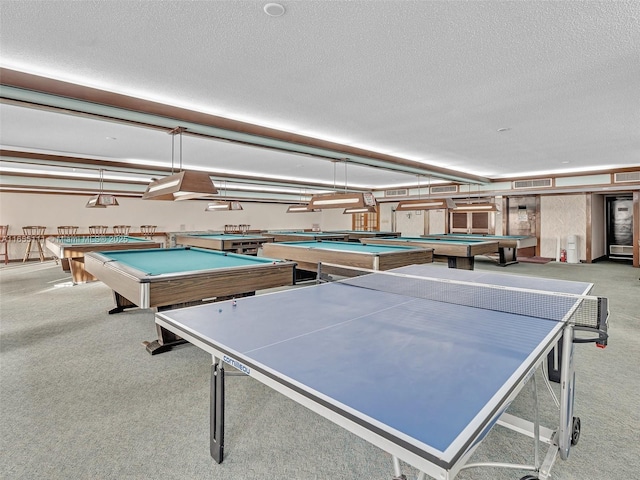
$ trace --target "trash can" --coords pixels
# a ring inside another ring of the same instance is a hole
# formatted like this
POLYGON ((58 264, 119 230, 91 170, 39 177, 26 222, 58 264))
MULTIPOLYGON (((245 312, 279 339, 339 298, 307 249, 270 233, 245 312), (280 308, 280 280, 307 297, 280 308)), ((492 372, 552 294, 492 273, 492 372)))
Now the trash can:
POLYGON ((577 249, 578 249, 577 243, 578 239, 576 235, 569 235, 567 238, 566 255, 566 259, 567 263, 574 263, 572 264, 578 263, 578 253, 577 249))

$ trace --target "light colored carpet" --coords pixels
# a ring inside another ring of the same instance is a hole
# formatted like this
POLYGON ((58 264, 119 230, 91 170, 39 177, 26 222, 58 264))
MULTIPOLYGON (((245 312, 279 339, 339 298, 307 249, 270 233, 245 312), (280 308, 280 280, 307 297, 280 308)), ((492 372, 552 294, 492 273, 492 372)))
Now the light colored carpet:
MULTIPOLYGON (((0 479, 187 479, 191 480, 350 479, 390 480, 393 475, 391 456, 247 377, 230 377, 227 382, 226 455, 224 463, 215 465, 208 452, 210 356, 189 344, 157 356, 148 355, 141 342, 156 338, 153 311, 134 310, 115 315, 105 313, 112 307, 111 291, 100 282, 69 287, 70 278, 52 262, 0 267, 0 479)), ((637 479, 640 471, 640 375, 640 271, 622 263, 576 264, 518 264, 503 268, 479 258, 475 268, 501 272, 594 282, 594 294, 610 297, 610 346, 603 351, 590 344, 578 346, 576 414, 582 418, 582 436, 567 462, 558 460, 553 471, 555 480, 637 479)), ((496 426, 478 450, 474 460, 531 462, 531 440, 496 426)), ((464 470, 457 478, 485 480, 520 479, 526 472, 492 469, 464 470)), ((529 417, 530 390, 527 386, 510 409, 529 417)), ((541 381, 542 420, 556 418, 541 381)), ((416 475, 409 467, 404 473, 416 475)))

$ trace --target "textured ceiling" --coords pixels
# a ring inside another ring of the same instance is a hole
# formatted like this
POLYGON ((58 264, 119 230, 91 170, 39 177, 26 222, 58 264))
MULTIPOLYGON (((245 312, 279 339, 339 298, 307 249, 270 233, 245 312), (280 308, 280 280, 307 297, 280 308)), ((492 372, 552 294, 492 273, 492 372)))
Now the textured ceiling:
MULTIPOLYGON (((640 165, 640 1, 282 1, 287 13, 273 18, 263 12, 264 1, 92 1, 0 1, 0 66, 340 143, 467 174, 497 179, 541 174, 608 169, 640 165)), ((108 159, 136 159, 159 163, 167 161, 167 139, 157 140, 158 133, 118 125, 124 131, 109 135, 104 123, 75 117, 53 120, 40 110, 20 113, 21 108, 1 105, 3 149, 31 150, 108 159), (104 145, 105 136, 116 136, 120 140, 104 145), (94 133, 101 143, 88 139, 94 133), (74 138, 68 131, 83 132, 74 138)), ((185 154, 192 167, 296 178, 328 184, 335 179, 330 163, 259 149, 249 155, 238 146, 212 141, 185 154), (226 160, 212 164, 211 157, 226 160)), ((356 186, 378 188, 411 182, 412 174, 350 168, 348 178, 356 186)))

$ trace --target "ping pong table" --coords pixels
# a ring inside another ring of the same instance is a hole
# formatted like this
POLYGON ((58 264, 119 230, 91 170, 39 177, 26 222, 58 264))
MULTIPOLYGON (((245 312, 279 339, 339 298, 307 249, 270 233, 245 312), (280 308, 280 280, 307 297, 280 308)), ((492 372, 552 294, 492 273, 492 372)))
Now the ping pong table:
POLYGON ((224 459, 224 373, 251 376, 391 454, 395 479, 402 479, 401 460, 420 471, 418 478, 452 479, 463 469, 486 465, 525 470, 546 480, 558 455, 564 460, 579 437, 581 420, 573 415, 574 385, 574 343, 591 342, 606 346, 607 324, 606 299, 588 295, 593 285, 588 283, 442 268, 434 265, 412 265, 385 272, 370 272, 361 276, 216 304, 167 311, 156 314, 156 323, 212 354, 211 387, 211 455, 218 464, 224 459), (536 370, 545 364, 558 342, 563 344, 558 423, 554 428, 540 426, 536 407, 534 421, 524 420, 505 411, 527 382, 532 384, 537 408, 536 370), (484 437, 496 423, 536 439, 532 465, 470 463, 470 458, 484 437), (543 460, 539 454, 538 443, 549 445, 543 460))

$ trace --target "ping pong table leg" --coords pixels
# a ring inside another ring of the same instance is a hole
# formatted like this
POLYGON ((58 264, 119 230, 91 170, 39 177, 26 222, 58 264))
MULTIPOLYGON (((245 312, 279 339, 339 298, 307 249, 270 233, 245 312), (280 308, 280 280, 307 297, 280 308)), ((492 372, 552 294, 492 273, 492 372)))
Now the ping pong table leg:
POLYGON ((574 421, 573 412, 575 389, 574 345, 573 340, 574 336, 573 325, 566 324, 563 334, 563 344, 562 353, 560 414, 559 441, 559 455, 564 461, 568 458, 570 447, 572 443, 572 434, 574 421))
MULTIPOLYGON (((401 472, 400 462, 397 457, 393 456, 392 458, 394 470, 394 476, 392 480, 407 480, 407 476, 401 472)), ((416 479, 417 480, 424 480, 426 475, 424 472, 420 471, 416 479)))
POLYGON ((392 458, 394 470, 394 475, 393 480, 407 480, 407 478, 401 471, 399 459, 397 457, 393 456, 392 458))
POLYGON ((210 398, 210 454, 217 463, 222 463, 223 459, 224 423, 224 369, 221 363, 218 359, 214 359, 211 371, 210 398))

